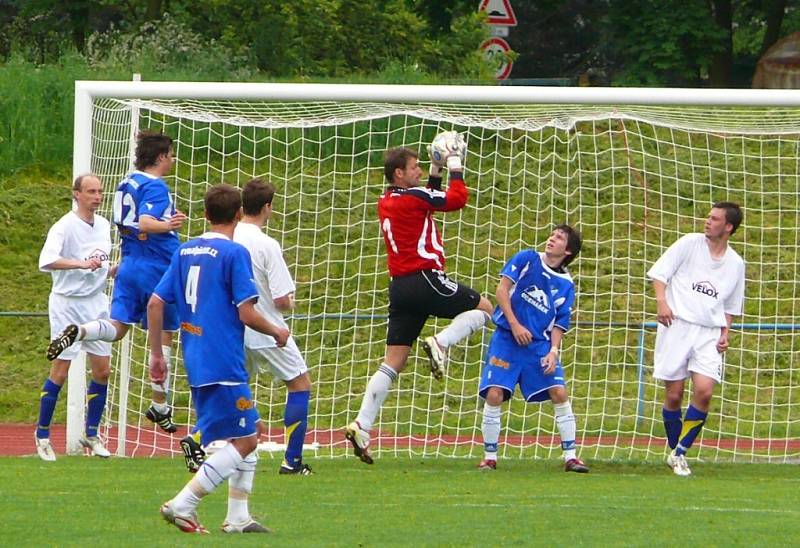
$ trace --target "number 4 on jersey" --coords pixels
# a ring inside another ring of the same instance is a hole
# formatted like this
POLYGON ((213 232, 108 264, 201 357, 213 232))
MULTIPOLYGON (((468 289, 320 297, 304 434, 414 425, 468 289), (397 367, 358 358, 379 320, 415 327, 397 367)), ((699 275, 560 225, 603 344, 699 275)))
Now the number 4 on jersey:
POLYGON ((198 300, 198 286, 200 270, 200 265, 194 265, 190 267, 188 271, 185 289, 185 302, 191 307, 192 313, 195 313, 198 300))

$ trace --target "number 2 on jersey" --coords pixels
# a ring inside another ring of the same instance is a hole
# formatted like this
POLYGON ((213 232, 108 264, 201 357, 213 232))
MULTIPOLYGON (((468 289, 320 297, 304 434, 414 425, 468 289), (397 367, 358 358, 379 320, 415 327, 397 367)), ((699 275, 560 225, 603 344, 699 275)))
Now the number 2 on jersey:
POLYGON ((136 226, 136 223, 133 222, 136 215, 136 204, 132 196, 128 193, 121 190, 115 192, 113 204, 113 220, 115 224, 123 226, 136 226), (129 208, 123 219, 123 212, 125 207, 129 208))
POLYGON ((186 282, 185 291, 185 302, 191 307, 192 313, 195 313, 198 300, 198 286, 200 270, 200 265, 189 266, 186 282))

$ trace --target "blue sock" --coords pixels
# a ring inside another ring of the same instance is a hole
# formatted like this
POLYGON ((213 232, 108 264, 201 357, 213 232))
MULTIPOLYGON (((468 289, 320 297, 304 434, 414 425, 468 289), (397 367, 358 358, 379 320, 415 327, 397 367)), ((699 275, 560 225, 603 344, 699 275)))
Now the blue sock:
POLYGON ((679 442, 676 448, 676 454, 681 455, 685 454, 691 447, 695 439, 704 425, 708 413, 699 410, 690 404, 686 412, 683 423, 683 427, 680 436, 679 442))
POLYGON ((667 410, 666 408, 662 408, 662 417, 667 438, 670 449, 675 449, 678 443, 682 428, 682 415, 680 409, 676 410, 667 410))
POLYGON ((98 427, 105 407, 107 394, 107 384, 100 384, 93 380, 89 384, 87 392, 87 399, 86 436, 91 437, 97 436, 98 427))
POLYGON ((310 391, 303 391, 301 392, 289 392, 287 398, 284 416, 285 433, 286 443, 285 459, 288 464, 292 466, 298 466, 302 461, 302 453, 304 440, 307 427, 308 410, 310 395, 310 391))
POLYGON ((39 420, 37 426, 36 436, 39 438, 48 438, 50 435, 50 425, 61 387, 48 378, 45 382, 40 393, 40 405, 39 420))

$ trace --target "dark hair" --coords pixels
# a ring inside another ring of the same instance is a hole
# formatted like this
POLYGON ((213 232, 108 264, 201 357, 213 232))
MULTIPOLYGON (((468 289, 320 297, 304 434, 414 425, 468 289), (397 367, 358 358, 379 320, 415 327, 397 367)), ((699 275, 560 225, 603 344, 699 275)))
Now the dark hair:
POLYGON ((274 185, 259 178, 255 178, 246 183, 242 191, 242 203, 244 214, 249 215, 258 215, 261 211, 265 204, 271 204, 276 190, 274 185))
POLYGON ((394 173, 396 169, 401 169, 405 170, 409 159, 412 158, 418 158, 418 153, 406 147, 399 147, 386 150, 384 162, 384 171, 385 177, 390 184, 394 182, 394 173))
POLYGON ((134 164, 137 169, 142 170, 154 165, 157 163, 159 156, 169 153, 173 142, 172 138, 159 132, 149 131, 142 131, 137 136, 137 143, 135 153, 135 160, 134 164))
POLYGON ((204 201, 206 217, 211 224, 223 225, 232 223, 241 207, 241 195, 238 189, 230 185, 224 183, 211 187, 205 194, 204 201))
POLYGON ((582 237, 581 233, 572 227, 566 224, 562 224, 556 226, 553 230, 563 231, 567 237, 567 241, 566 250, 570 252, 570 254, 566 255, 561 264, 561 268, 564 268, 572 262, 578 255, 582 246, 582 237))
POLYGON ((73 182, 72 191, 76 191, 80 192, 82 189, 82 183, 85 178, 90 177, 94 178, 99 179, 94 173, 86 173, 76 177, 73 182))
POLYGON ((732 224, 731 236, 737 229, 742 221, 743 215, 740 207, 737 203, 724 201, 722 202, 717 202, 712 205, 712 209, 724 209, 726 222, 732 224))

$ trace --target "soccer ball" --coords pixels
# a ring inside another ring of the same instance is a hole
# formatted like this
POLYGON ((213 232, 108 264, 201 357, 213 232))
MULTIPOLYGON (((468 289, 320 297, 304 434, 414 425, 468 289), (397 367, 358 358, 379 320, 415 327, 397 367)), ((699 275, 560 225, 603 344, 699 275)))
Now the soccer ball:
POLYGON ((462 163, 465 159, 466 151, 466 144, 462 135, 455 131, 445 131, 436 135, 428 148, 429 157, 432 163, 438 166, 444 166, 446 162, 446 158, 454 152, 459 153, 462 163))

